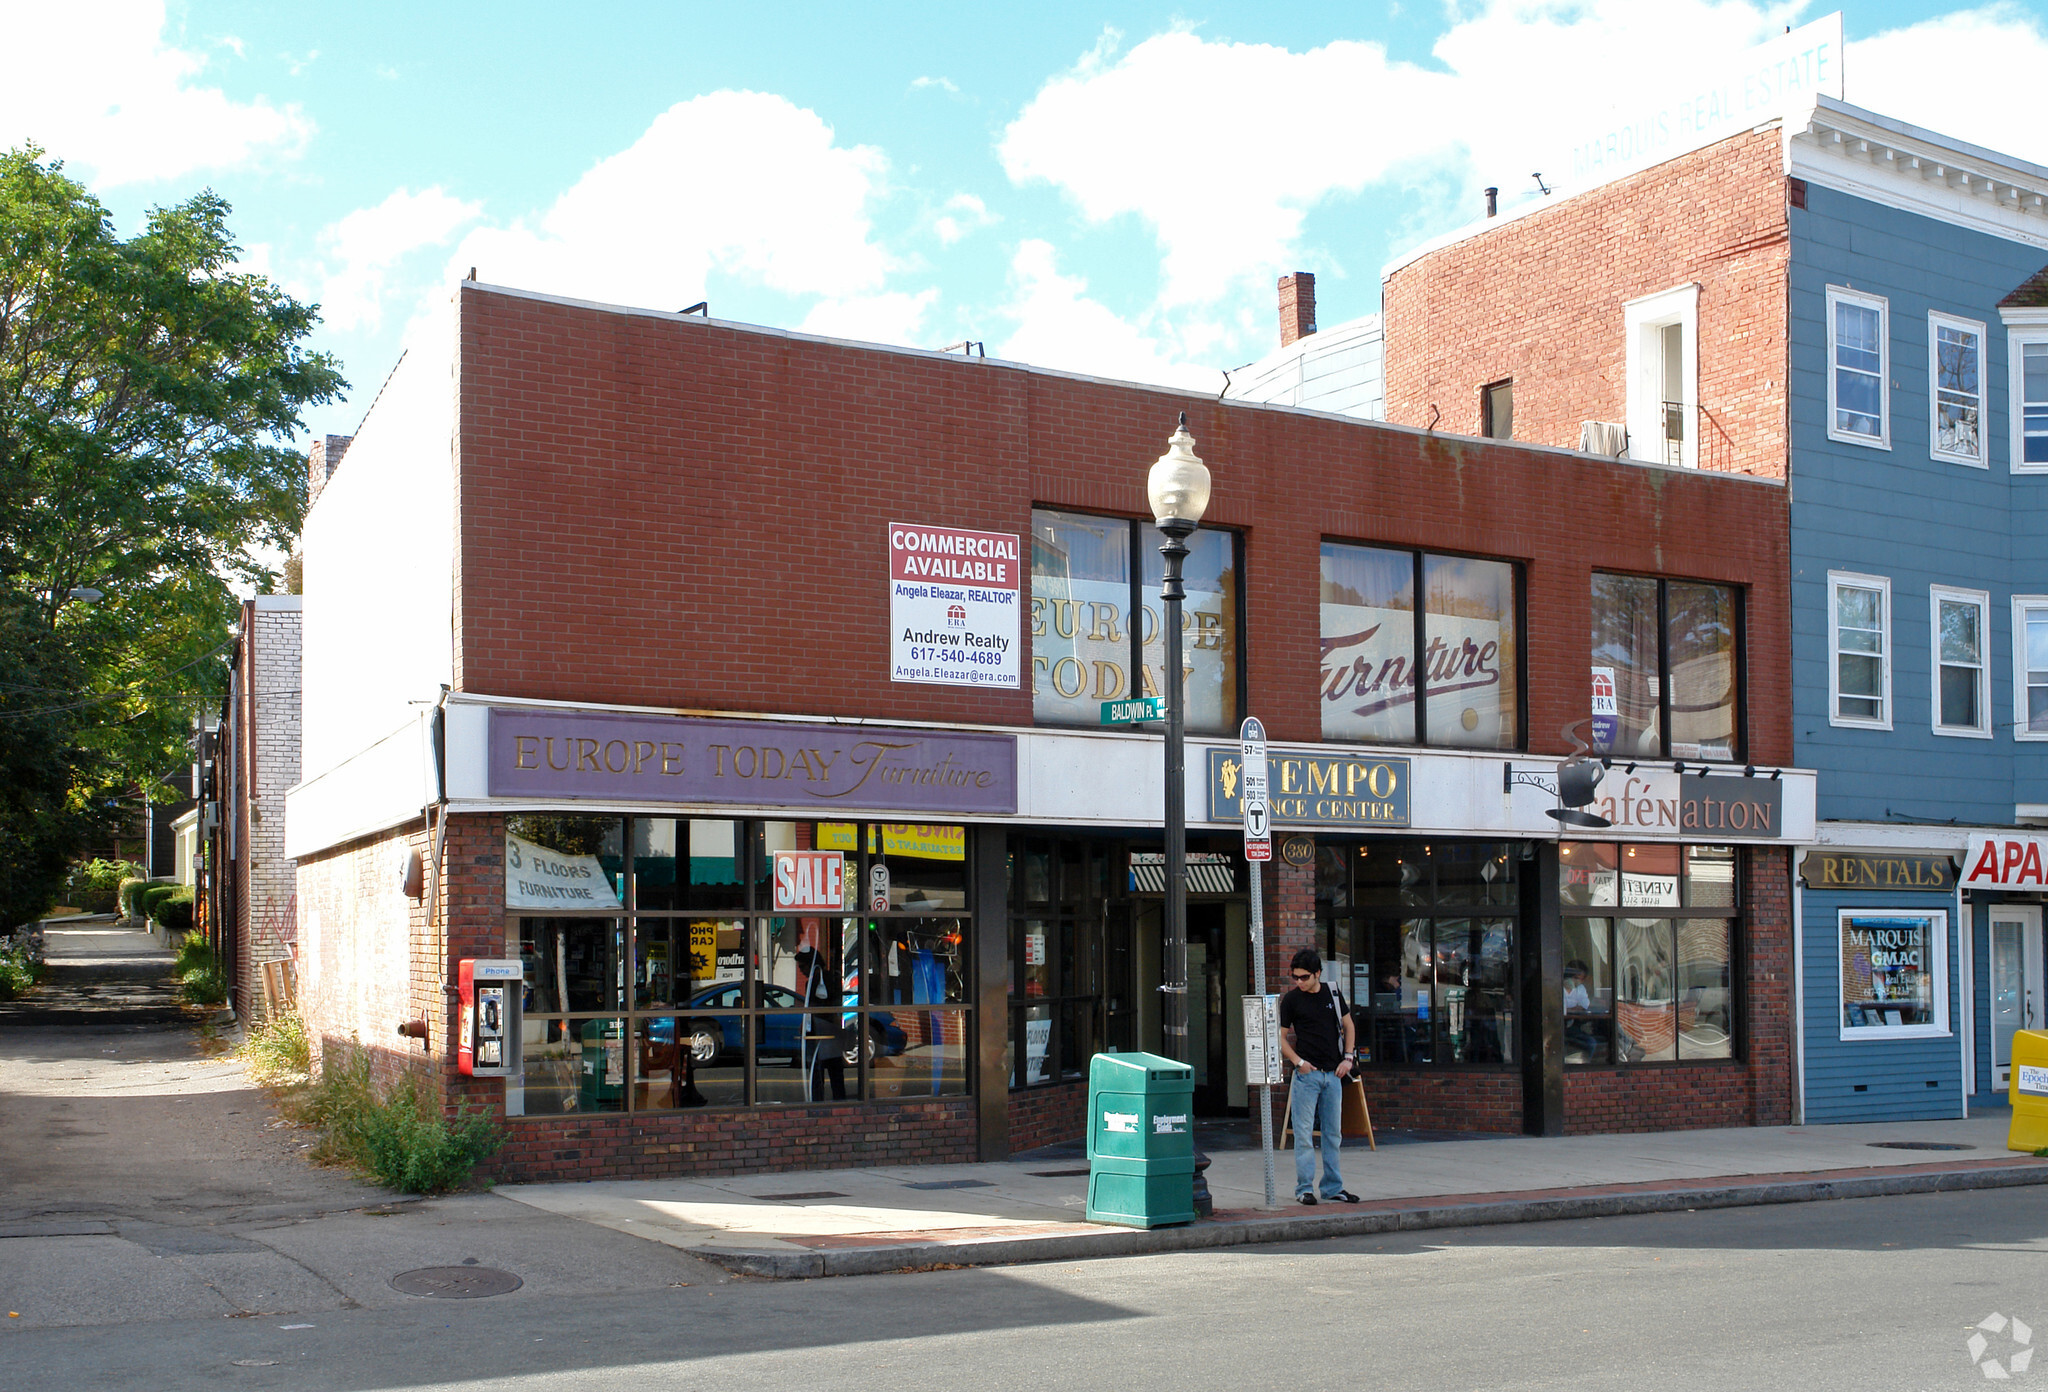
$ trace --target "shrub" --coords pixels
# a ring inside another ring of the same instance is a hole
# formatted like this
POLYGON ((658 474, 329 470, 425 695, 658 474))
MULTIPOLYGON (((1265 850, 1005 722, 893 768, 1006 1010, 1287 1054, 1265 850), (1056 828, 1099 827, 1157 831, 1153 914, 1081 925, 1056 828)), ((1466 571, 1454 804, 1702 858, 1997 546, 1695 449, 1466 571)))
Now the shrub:
POLYGON ((271 1085, 303 1082, 311 1070, 311 1037, 303 1019, 295 1010, 285 1009, 252 1026, 240 1052, 251 1074, 260 1084, 271 1085))
POLYGON ((216 964, 212 947, 202 938, 188 936, 179 946, 173 972, 181 978, 194 970, 212 970, 216 964))
POLYGON ((180 946, 174 969, 180 983, 180 994, 188 1003, 196 1005, 219 1005, 227 999, 229 983, 218 967, 213 950, 203 939, 188 935, 180 946))
POLYGON ((140 895, 152 882, 139 877, 129 877, 122 880, 118 888, 117 897, 118 908, 122 916, 130 919, 144 917, 140 895))
POLYGON ((141 892, 140 897, 144 916, 161 921, 157 910, 163 902, 179 892, 184 887, 176 884, 160 882, 152 882, 141 892))
POLYGON ((188 886, 178 886, 175 892, 158 902, 155 916, 162 927, 169 931, 189 933, 193 926, 195 898, 194 890, 188 886))
POLYGON ((322 1076, 290 1108, 297 1118, 319 1127, 322 1138, 314 1153, 317 1160, 346 1165, 391 1188, 414 1193, 438 1193, 465 1184, 477 1164, 496 1152, 505 1142, 504 1130, 484 1109, 461 1108, 452 1122, 445 1116, 436 1098, 417 1076, 410 1073, 381 1097, 373 1083, 368 1056, 359 1049, 331 1050, 323 1061, 322 1076))
POLYGON ((10 999, 27 993, 40 979, 44 970, 43 964, 35 959, 30 950, 24 935, 0 940, 0 999, 10 999))
POLYGON ((123 880, 145 874, 143 867, 129 862, 104 859, 95 859, 74 866, 65 884, 63 895, 66 903, 86 913, 109 913, 116 909, 118 889, 123 880))

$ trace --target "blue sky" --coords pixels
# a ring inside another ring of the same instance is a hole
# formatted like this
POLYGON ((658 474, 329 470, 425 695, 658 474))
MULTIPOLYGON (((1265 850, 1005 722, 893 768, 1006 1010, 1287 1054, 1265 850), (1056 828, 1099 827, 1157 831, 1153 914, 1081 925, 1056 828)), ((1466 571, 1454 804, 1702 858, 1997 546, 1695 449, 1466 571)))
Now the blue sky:
MULTIPOLYGON (((1512 200, 1614 96, 1726 58, 1830 7, 1703 0, 1326 4, 720 5, 82 3, 0 0, 7 34, 46 59, 13 71, 0 99, 0 140, 38 142, 96 190, 128 231, 147 207, 210 186, 230 199, 248 262, 324 308, 318 343, 341 357, 353 398, 315 413, 312 429, 349 433, 399 352, 408 324, 472 264, 486 281, 669 309, 707 298, 719 317, 929 348, 975 338, 993 354, 1105 375, 1206 387, 1275 346, 1273 278, 1287 269, 1315 270, 1324 325, 1376 310, 1379 267, 1407 246, 1467 221, 1488 183, 1512 200)), ((2048 70, 2048 15, 2041 6, 1882 3, 1845 8, 1849 100, 2048 165, 2037 75, 2048 70)))

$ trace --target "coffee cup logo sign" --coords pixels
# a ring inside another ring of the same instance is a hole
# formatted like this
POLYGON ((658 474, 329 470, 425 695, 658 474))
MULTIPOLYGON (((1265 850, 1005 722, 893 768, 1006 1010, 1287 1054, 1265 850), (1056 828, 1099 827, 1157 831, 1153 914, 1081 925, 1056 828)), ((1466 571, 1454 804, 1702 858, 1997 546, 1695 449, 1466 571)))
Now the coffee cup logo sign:
POLYGON ((2044 838, 2016 833, 1972 833, 1969 838, 1961 884, 1966 888, 2048 889, 2048 870, 2044 870, 2044 838))
POLYGON ((1008 735, 694 719, 614 713, 493 708, 488 721, 487 785, 490 796, 781 807, 828 812, 845 809, 958 813, 1012 813, 1017 809, 1016 738, 1008 735))

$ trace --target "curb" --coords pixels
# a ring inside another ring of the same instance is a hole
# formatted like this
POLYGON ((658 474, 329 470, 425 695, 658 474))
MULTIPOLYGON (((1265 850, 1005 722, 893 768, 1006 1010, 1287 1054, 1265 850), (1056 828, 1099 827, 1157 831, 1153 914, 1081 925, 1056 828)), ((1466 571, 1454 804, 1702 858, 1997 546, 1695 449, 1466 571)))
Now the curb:
POLYGON ((1269 1217, 1154 1229, 1107 1228, 1083 1233, 892 1244, 820 1250, 748 1250, 708 1246, 683 1249, 738 1275, 772 1279, 797 1279, 1188 1251, 1418 1230, 1566 1220, 1886 1196, 2048 1185, 2048 1165, 2017 1165, 1823 1179, 1793 1179, 1690 1188, 1502 1199, 1418 1200, 1344 1215, 1269 1217))

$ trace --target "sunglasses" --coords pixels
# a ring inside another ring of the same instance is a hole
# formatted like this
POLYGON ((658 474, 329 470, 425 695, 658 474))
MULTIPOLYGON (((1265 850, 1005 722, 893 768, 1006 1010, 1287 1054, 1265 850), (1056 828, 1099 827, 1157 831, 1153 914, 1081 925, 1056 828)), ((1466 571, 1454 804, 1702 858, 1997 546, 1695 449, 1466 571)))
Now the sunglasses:
POLYGON ((1293 979, 1303 981, 1315 979, 1316 973, 1297 971, 1292 971, 1291 975, 1293 979))

